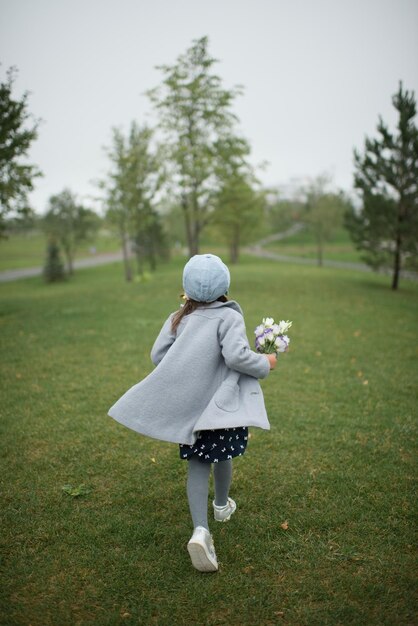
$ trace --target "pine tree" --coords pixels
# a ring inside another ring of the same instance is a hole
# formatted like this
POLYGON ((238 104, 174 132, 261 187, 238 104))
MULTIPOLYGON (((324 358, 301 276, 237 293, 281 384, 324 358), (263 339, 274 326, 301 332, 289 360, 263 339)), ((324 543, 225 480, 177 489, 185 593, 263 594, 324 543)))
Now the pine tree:
POLYGON ((43 275, 46 282, 56 282, 64 280, 66 279, 65 273, 64 266, 61 260, 60 255, 60 249, 55 240, 51 239, 48 244, 47 249, 47 253, 45 265, 43 271, 43 275))
POLYGON ((355 175, 355 187, 359 190, 362 197, 363 205, 360 211, 351 208, 346 214, 346 225, 357 248, 363 251, 365 261, 375 269, 391 264, 393 269, 392 289, 398 289, 401 268, 406 262, 415 263, 418 256, 418 130, 414 122, 416 114, 415 93, 406 91, 400 82, 399 90, 392 98, 393 105, 398 112, 397 134, 391 133, 381 117, 377 127, 379 135, 377 139, 365 138, 364 154, 354 151, 355 175))

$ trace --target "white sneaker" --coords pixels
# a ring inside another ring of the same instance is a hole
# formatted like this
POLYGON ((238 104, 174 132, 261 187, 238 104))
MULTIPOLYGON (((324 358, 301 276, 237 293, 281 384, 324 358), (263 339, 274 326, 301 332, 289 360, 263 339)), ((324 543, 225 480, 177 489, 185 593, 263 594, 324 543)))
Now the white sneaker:
POLYGON ((236 510, 236 504, 234 500, 228 497, 227 504, 223 506, 219 506, 215 505, 215 501, 213 501, 214 515, 214 520, 221 522, 225 522, 230 520, 231 516, 236 510))
POLYGON ((201 526, 195 527, 195 529, 187 547, 193 566, 198 570, 202 572, 212 572, 218 570, 218 564, 213 542, 212 538, 208 530, 201 526))

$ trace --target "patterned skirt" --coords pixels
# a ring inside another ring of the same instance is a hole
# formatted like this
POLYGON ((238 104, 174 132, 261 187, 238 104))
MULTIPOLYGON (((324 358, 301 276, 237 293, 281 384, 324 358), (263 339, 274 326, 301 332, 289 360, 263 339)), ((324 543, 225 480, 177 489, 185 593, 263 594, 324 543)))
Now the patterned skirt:
POLYGON ((206 463, 215 463, 227 460, 244 454, 248 440, 248 427, 238 427, 234 428, 229 428, 201 431, 196 441, 193 445, 179 444, 180 459, 184 460, 188 460, 192 457, 196 456, 199 461, 206 463))

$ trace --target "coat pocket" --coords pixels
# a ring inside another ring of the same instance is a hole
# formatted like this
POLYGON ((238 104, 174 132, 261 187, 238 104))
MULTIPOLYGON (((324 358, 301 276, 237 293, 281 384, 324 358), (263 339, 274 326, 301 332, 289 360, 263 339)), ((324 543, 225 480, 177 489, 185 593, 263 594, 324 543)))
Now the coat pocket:
POLYGON ((237 384, 233 384, 223 383, 215 394, 213 399, 217 407, 225 411, 230 412, 236 412, 239 408, 239 388, 237 384))

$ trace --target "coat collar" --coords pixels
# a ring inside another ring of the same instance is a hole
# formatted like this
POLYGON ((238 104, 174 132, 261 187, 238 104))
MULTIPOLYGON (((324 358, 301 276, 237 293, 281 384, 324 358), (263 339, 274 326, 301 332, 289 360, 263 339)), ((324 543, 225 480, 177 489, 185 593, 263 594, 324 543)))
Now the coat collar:
POLYGON ((225 308, 231 308, 236 311, 242 315, 244 315, 240 306, 236 301, 232 300, 228 300, 227 302, 223 302, 217 301, 210 303, 205 304, 198 308, 203 309, 214 309, 227 307, 225 308))

